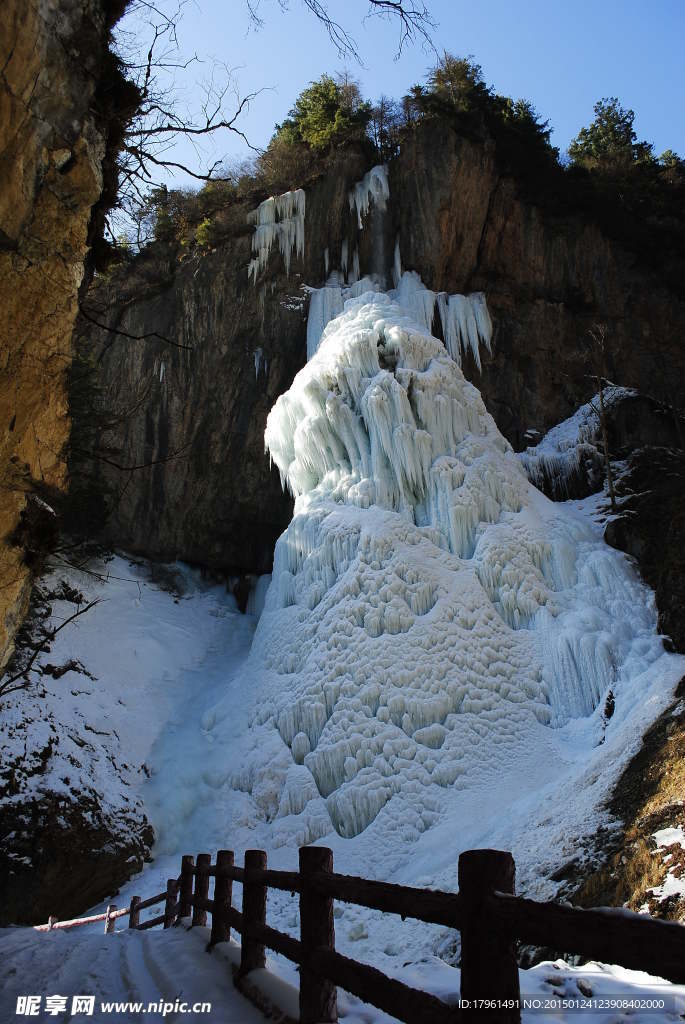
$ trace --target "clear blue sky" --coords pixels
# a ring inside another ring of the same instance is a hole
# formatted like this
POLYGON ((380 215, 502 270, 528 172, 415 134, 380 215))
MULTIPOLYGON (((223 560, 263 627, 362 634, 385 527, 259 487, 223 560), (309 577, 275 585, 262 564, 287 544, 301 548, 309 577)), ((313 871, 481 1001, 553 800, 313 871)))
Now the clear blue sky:
MULTIPOLYGON (((615 95, 636 113, 635 127, 639 137, 653 143, 657 154, 670 147, 685 156, 685 76, 682 69, 685 50, 685 0, 518 0, 426 0, 438 27, 434 35, 436 46, 459 56, 472 55, 482 67, 485 80, 501 93, 529 99, 554 128, 553 142, 563 151, 580 128, 591 120, 593 103, 600 97, 615 95)), ((241 94, 264 88, 241 123, 252 144, 266 146, 275 123, 283 119, 300 91, 323 73, 348 70, 360 83, 364 96, 373 99, 382 93, 398 98, 424 76, 434 57, 419 46, 409 46, 396 61, 397 31, 394 25, 378 18, 364 19, 369 5, 363 0, 330 0, 330 11, 356 39, 364 65, 341 62, 324 29, 299 0, 290 0, 290 10, 284 13, 276 0, 261 0, 260 13, 266 22, 262 30, 251 30, 245 0, 191 0, 178 34, 183 52, 215 57, 235 68, 241 94)), ((224 138, 217 148, 206 149, 206 157, 236 156, 247 151, 238 141, 224 138)), ((185 160, 193 159, 187 149, 176 154, 185 160)))

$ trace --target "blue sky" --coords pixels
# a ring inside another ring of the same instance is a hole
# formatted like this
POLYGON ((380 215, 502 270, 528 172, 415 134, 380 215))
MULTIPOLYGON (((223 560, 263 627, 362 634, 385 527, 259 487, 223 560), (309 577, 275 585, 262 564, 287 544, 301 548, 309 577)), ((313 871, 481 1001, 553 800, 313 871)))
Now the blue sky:
MULTIPOLYGON (((434 35, 436 46, 457 55, 473 55, 483 69, 484 79, 500 93, 531 100, 541 116, 553 124, 553 142, 563 151, 580 127, 592 121, 592 106, 599 97, 615 95, 635 111, 638 136, 654 143, 656 154, 670 147, 685 156, 685 89, 682 65, 685 42, 685 0, 540 0, 426 0, 438 27, 434 35)), ((423 78, 434 57, 419 46, 409 46, 396 61, 397 30, 390 22, 377 18, 366 19, 367 0, 329 0, 330 12, 355 36, 363 64, 341 62, 323 27, 299 0, 290 0, 290 10, 284 13, 276 0, 260 0, 264 28, 251 31, 245 0, 191 0, 178 32, 183 52, 215 57, 234 67, 241 94, 263 88, 241 124, 253 145, 265 146, 275 123, 283 119, 300 91, 323 73, 348 70, 359 82, 367 99, 383 94, 398 97, 423 78)), ((239 156, 247 148, 226 135, 216 147, 206 149, 206 157, 239 156)), ((187 150, 175 154, 186 161, 193 158, 187 150)))

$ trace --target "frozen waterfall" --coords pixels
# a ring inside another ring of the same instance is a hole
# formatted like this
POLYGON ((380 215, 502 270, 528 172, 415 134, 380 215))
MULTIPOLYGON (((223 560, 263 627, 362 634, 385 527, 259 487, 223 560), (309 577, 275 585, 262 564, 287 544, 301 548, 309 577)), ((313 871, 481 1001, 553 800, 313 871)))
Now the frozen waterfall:
MULTIPOLYGON (((316 330, 332 314, 317 349, 269 414, 265 438, 269 453, 296 499, 294 518, 276 546, 272 581, 249 663, 266 683, 253 723, 255 746, 240 788, 266 785, 263 746, 267 741, 282 768, 269 770, 269 801, 283 828, 307 843, 333 829, 346 838, 371 828, 417 836, 455 800, 500 775, 503 760, 511 780, 525 776, 530 751, 562 769, 565 745, 581 734, 590 747, 635 706, 669 660, 656 633, 654 603, 624 557, 606 546, 585 518, 547 500, 528 480, 518 459, 445 346, 430 334, 430 305, 414 278, 403 274, 395 293, 369 291, 345 302, 335 286, 322 290, 316 330), (601 711, 610 689, 617 705, 609 727, 601 711)), ((459 303, 454 314, 458 324, 487 335, 490 323, 478 298, 471 307, 475 329, 459 303)))

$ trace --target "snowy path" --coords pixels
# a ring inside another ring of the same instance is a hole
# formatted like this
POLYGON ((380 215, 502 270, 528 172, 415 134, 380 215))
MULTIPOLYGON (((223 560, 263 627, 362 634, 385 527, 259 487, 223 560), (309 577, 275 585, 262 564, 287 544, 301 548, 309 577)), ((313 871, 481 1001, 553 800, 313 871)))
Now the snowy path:
MULTIPOLYGON (((4 955, 0 963, 0 1020, 16 1019, 17 999, 40 994, 40 1012, 31 1019, 45 1020, 154 1021, 216 1021, 225 1024, 256 1024, 266 1018, 233 987, 231 964, 236 964, 240 953, 236 944, 222 944, 207 953, 208 929, 131 932, 124 929, 109 937, 85 928, 69 932, 37 933, 31 929, 7 929, 0 931, 0 943, 4 955), (95 997, 94 1012, 70 1014, 74 995, 95 997), (66 997, 67 1012, 49 1014, 47 997, 66 997)), ((542 1009, 546 1005, 563 1000, 641 1000, 643 1005, 607 1013, 608 1008, 584 1009, 581 1017, 586 1024, 630 1021, 639 1024, 675 1024, 685 1012, 685 986, 669 986, 638 972, 589 964, 577 969, 557 960, 520 973, 521 994, 534 1004, 522 1014, 523 1024, 552 1024, 576 1019, 578 1010, 542 1009)), ((434 957, 392 972, 408 984, 426 989, 449 1002, 459 990, 459 971, 434 957)), ((297 1015, 297 974, 275 961, 267 960, 268 972, 256 971, 249 979, 291 1018, 297 1015)), ((339 1017, 347 1024, 391 1024, 391 1018, 339 990, 339 1017)))
POLYGON ((0 931, 4 956, 0 972, 0 1015, 2 1020, 14 1019, 18 996, 36 994, 42 995, 41 1010, 46 1011, 45 997, 68 996, 67 1013, 53 1017, 42 1011, 38 1020, 86 1020, 86 1013, 70 1015, 73 995, 95 996, 94 1019, 104 1021, 177 1021, 185 1019, 221 1022, 225 1024, 251 1024, 265 1020, 262 1014, 233 987, 230 965, 220 953, 206 954, 207 932, 203 929, 188 933, 183 929, 142 932, 120 931, 113 935, 96 934, 86 929, 42 934, 26 929, 0 931), (190 1004, 211 1003, 212 1012, 154 1012, 150 1004, 169 1003, 173 1006, 177 1002, 190 1004), (126 1010, 102 1007, 108 1003, 139 1003, 138 1009, 129 1006, 126 1010))

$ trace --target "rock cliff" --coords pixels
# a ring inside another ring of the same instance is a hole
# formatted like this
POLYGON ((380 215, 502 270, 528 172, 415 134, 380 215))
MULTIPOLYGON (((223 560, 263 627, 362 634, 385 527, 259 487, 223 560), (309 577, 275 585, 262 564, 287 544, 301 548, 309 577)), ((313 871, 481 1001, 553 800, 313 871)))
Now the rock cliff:
POLYGON ((391 176, 391 193, 398 220, 404 266, 418 269, 428 287, 454 292, 485 291, 495 326, 492 360, 485 360, 480 380, 474 367, 466 368, 467 375, 475 381, 500 429, 517 449, 523 447, 526 430, 544 431, 571 413, 595 391, 586 331, 599 321, 608 325, 607 376, 619 385, 639 388, 673 405, 685 373, 685 349, 681 343, 685 326, 685 302, 666 288, 638 259, 605 236, 597 225, 577 214, 537 206, 512 175, 501 173, 495 145, 461 137, 440 121, 430 121, 407 139, 391 176))
POLYGON ((267 278, 255 286, 247 279, 253 229, 246 221, 251 202, 242 202, 225 212, 221 244, 175 263, 165 259, 163 249, 154 246, 127 271, 118 272, 92 289, 85 308, 91 319, 80 321, 79 349, 93 367, 89 392, 98 395, 99 408, 76 416, 72 475, 75 491, 85 476, 94 486, 96 507, 104 497, 112 511, 103 531, 106 539, 127 549, 165 560, 178 558, 225 573, 269 572, 275 540, 291 517, 292 506, 264 452, 264 426, 270 408, 305 361, 308 294, 305 284, 322 282, 326 244, 339 250, 349 218, 347 189, 365 170, 362 154, 354 150, 342 154, 328 175, 307 193, 305 254, 302 260, 294 259, 288 276, 280 256, 272 255, 267 278), (102 414, 103 430, 94 432, 88 418, 102 414), (91 320, 106 323, 110 329, 101 331, 91 320))
POLYGON ((27 506, 28 497, 38 490, 43 496, 62 491, 66 483, 65 445, 70 431, 65 377, 71 360, 71 340, 88 249, 98 221, 98 205, 107 179, 112 177, 111 122, 103 113, 102 86, 112 70, 108 44, 110 30, 126 3, 101 0, 7 0, 0 8, 0 285, 4 313, 0 330, 0 478, 3 495, 0 512, 0 667, 12 652, 12 638, 28 607, 32 567, 41 552, 46 519, 27 506))
MULTIPOLYGON (((67 383, 72 357, 72 335, 81 291, 89 279, 89 254, 101 234, 102 218, 116 184, 115 159, 122 124, 138 93, 124 82, 109 45, 111 29, 124 10, 127 0, 6 0, 0 7, 0 293, 3 311, 0 342, 0 668, 12 656, 15 635, 29 607, 33 575, 57 537, 56 516, 47 502, 60 501, 67 486, 66 445, 70 434, 67 383)), ((23 690, 21 678, 3 694, 0 770, 0 922, 46 920, 49 913, 63 914, 99 897, 141 865, 152 835, 140 808, 115 795, 105 811, 101 792, 92 786, 98 771, 98 747, 77 736, 80 760, 73 754, 61 776, 60 744, 70 728, 68 698, 62 694, 63 718, 55 718, 35 674, 23 690), (67 790, 68 773, 82 771, 92 785, 67 790)), ((47 650, 47 634, 40 629, 46 595, 36 587, 22 654, 8 674, 21 670, 34 643, 47 650)))
POLYGON ((92 292, 88 302, 101 320, 125 333, 117 335, 82 322, 79 335, 96 366, 94 376, 109 422, 84 459, 96 478, 97 503, 106 491, 113 510, 104 532, 108 541, 161 558, 178 557, 230 573, 268 570, 274 539, 289 521, 290 507, 262 450, 266 413, 304 362, 308 297, 303 285, 321 286, 325 278, 324 253, 328 250, 331 268, 339 264, 342 241, 359 245, 361 274, 390 268, 395 241, 399 239, 403 269, 417 270, 428 287, 451 292, 485 291, 494 326, 493 356, 485 356, 481 374, 469 358, 464 372, 477 384, 500 429, 517 449, 570 414, 595 391, 586 332, 598 320, 607 325, 607 375, 620 385, 636 386, 671 404, 685 373, 685 351, 680 342, 685 326, 685 304, 636 259, 578 214, 551 212, 526 199, 517 179, 501 170, 494 141, 468 139, 440 120, 426 122, 408 137, 389 169, 390 199, 385 217, 357 236, 346 192, 368 167, 361 153, 347 152, 307 194, 304 259, 293 258, 289 277, 276 251, 255 288, 247 276, 252 229, 245 221, 249 203, 223 213, 234 227, 212 251, 200 250, 176 264, 165 263, 159 245, 92 292))

